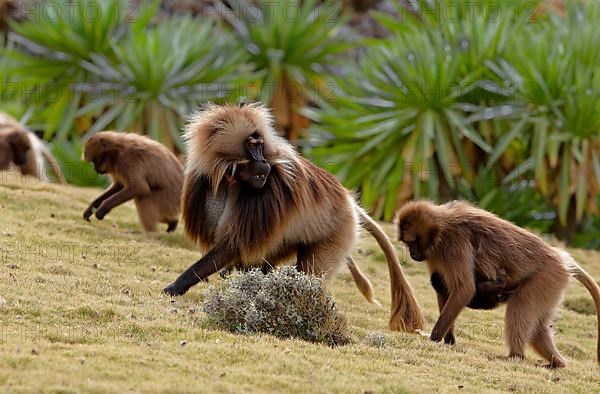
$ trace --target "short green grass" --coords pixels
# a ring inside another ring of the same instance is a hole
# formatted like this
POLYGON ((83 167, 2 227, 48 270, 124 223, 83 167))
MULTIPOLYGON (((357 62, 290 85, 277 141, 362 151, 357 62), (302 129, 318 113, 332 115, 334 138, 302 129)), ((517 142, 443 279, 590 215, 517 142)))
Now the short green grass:
MULTIPOLYGON (((143 234, 132 203, 116 209, 102 221, 84 222, 81 213, 99 190, 39 183, 0 173, 0 391, 5 392, 304 392, 430 392, 434 391, 499 392, 600 392, 600 369, 594 359, 596 339, 596 316, 589 313, 592 300, 580 284, 569 285, 564 306, 555 325, 558 346, 571 363, 565 370, 553 371, 542 368, 543 361, 531 352, 526 361, 507 360, 503 336, 503 308, 489 312, 464 311, 457 323, 457 345, 453 347, 433 343, 419 335, 387 331, 389 299, 387 269, 373 240, 364 235, 354 255, 372 281, 383 307, 372 306, 362 299, 347 272, 340 275, 329 285, 340 310, 346 315, 353 344, 336 348, 294 340, 281 340, 266 336, 241 336, 208 328, 199 309, 207 284, 199 284, 183 297, 172 300, 160 291, 200 255, 194 246, 185 241, 180 228, 174 233, 143 234)), ((404 269, 425 312, 427 329, 431 329, 438 312, 424 265, 406 261, 404 269)), ((600 278, 600 252, 572 250, 573 254, 596 279, 600 278)), ((387 224, 385 228, 392 237, 393 229, 387 224)))

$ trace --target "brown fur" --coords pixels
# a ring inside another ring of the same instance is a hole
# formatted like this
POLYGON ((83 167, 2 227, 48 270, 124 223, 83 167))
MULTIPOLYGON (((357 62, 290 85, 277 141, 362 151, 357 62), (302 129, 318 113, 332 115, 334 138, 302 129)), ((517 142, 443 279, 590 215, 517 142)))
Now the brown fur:
POLYGON ((39 180, 47 180, 45 168, 45 160, 50 164, 60 184, 65 182, 61 169, 56 160, 43 143, 36 135, 30 132, 14 118, 9 115, 4 113, 0 113, 0 170, 7 170, 14 166, 24 175, 33 176, 39 180))
POLYGON ((299 270, 328 278, 347 265, 361 291, 369 301, 374 302, 371 284, 350 257, 360 224, 373 234, 386 254, 390 270, 392 291, 392 317, 389 326, 395 330, 413 331, 422 327, 421 311, 404 277, 392 245, 381 229, 358 206, 351 195, 334 176, 316 166, 296 153, 292 146, 275 133, 270 113, 260 104, 252 104, 243 106, 228 105, 224 106, 209 105, 195 115, 187 129, 188 156, 182 201, 185 234, 209 253, 164 290, 173 295, 181 294, 198 281, 224 267, 231 267, 240 262, 246 265, 280 264, 296 257, 299 270), (250 164, 245 143, 253 136, 264 141, 264 160, 272 166, 264 187, 258 189, 245 187, 241 176, 250 164))
POLYGON ((168 223, 168 231, 173 231, 177 225, 180 209, 180 200, 183 181, 183 167, 174 154, 161 144, 147 137, 131 133, 123 133, 104 131, 94 135, 84 145, 84 160, 93 163, 97 172, 109 174, 113 182, 111 186, 91 204, 84 213, 84 217, 87 221, 96 208, 96 218, 101 220, 113 208, 131 199, 135 202, 140 221, 146 231, 155 231, 157 222, 168 223))
MULTIPOLYGON (((556 348, 550 328, 565 288, 571 275, 583 283, 593 296, 597 312, 600 316, 600 290, 597 285, 582 268, 577 265, 567 252, 551 247, 538 236, 492 214, 463 202, 455 201, 439 206, 423 200, 408 204, 399 211, 397 218, 399 239, 408 245, 412 257, 420 261, 426 260, 430 272, 441 275, 449 291, 448 297, 439 297, 440 316, 432 331, 431 340, 439 341, 443 338, 448 342, 452 342, 454 320, 476 293, 476 280, 497 280, 500 270, 504 270, 506 287, 514 290, 507 296, 506 325, 506 337, 512 357, 523 357, 525 344, 531 343, 534 349, 554 367, 565 366, 565 361, 556 348)), ((600 362, 600 320, 599 322, 597 357, 600 362)))

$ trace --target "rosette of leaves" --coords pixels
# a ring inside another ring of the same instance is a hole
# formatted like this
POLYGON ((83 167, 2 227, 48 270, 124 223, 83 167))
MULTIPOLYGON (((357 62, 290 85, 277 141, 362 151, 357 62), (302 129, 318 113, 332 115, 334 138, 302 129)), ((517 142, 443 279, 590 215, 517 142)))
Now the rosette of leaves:
POLYGON ((488 120, 477 123, 469 121, 471 114, 487 106, 487 101, 504 99, 503 91, 486 92, 487 82, 493 74, 485 67, 485 62, 496 58, 506 50, 507 40, 525 23, 516 18, 509 2, 501 4, 504 14, 495 21, 490 15, 491 9, 480 3, 478 12, 468 11, 464 3, 447 1, 435 2, 420 1, 411 3, 412 12, 399 7, 397 17, 377 14, 377 18, 390 32, 391 36, 384 40, 370 40, 358 66, 346 68, 344 78, 339 79, 339 93, 334 103, 323 103, 319 109, 305 111, 315 122, 307 154, 336 173, 348 187, 360 189, 362 202, 379 216, 389 219, 402 203, 411 198, 425 197, 442 200, 462 196, 465 190, 472 195, 473 182, 481 166, 485 166, 485 157, 492 151, 496 136, 488 120), (453 18, 446 17, 441 12, 451 6, 462 10, 453 18))
POLYGON ((596 2, 567 2, 567 13, 565 17, 551 14, 546 19, 530 26, 526 36, 530 44, 524 45, 522 40, 515 37, 510 50, 503 60, 490 66, 500 78, 509 81, 513 87, 512 102, 507 105, 525 109, 522 116, 514 120, 511 128, 506 131, 489 157, 488 164, 492 165, 514 145, 523 145, 528 153, 527 160, 534 170, 537 187, 552 202, 558 218, 554 230, 557 236, 568 241, 572 238, 578 224, 587 216, 598 213, 597 195, 600 189, 600 33, 594 26, 600 15, 600 5, 596 2))
MULTIPOLYGON (((96 56, 89 62, 84 63, 83 67, 95 78, 89 86, 98 89, 100 94, 94 101, 79 109, 79 114, 91 114, 95 120, 89 130, 88 135, 107 128, 145 133, 171 147, 176 147, 182 152, 181 125, 196 107, 208 101, 236 100, 242 94, 246 84, 259 77, 248 63, 248 55, 231 34, 227 33, 216 20, 208 17, 201 22, 190 17, 180 17, 164 21, 150 28, 135 28, 125 37, 113 44, 114 54, 112 58, 96 56)), ((82 83, 83 90, 88 87, 82 83)))
POLYGON ((347 18, 341 15, 339 2, 330 1, 320 2, 313 0, 285 0, 273 2, 255 2, 247 0, 218 2, 219 13, 232 27, 245 46, 251 61, 264 74, 257 88, 256 98, 271 106, 279 126, 291 140, 296 140, 309 124, 307 119, 298 112, 310 102, 320 102, 331 100, 334 89, 328 78, 332 71, 332 65, 338 63, 341 53, 350 47, 347 41, 349 30, 344 24, 347 18))

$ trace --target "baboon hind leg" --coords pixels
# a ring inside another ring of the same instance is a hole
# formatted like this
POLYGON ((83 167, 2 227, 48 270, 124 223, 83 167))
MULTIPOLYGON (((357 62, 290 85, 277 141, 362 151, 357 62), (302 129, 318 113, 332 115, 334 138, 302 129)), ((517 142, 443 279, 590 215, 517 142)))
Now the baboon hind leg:
POLYGON ((537 273, 522 284, 518 291, 509 298, 505 318, 507 342, 509 347, 509 356, 523 358, 526 344, 531 342, 551 363, 554 356, 557 363, 562 359, 553 343, 549 329, 549 324, 553 317, 562 296, 562 291, 568 283, 569 275, 566 271, 556 270, 545 270, 537 273), (552 282, 552 286, 547 285, 552 282))
POLYGON ((549 367, 556 368, 564 367, 566 363, 564 359, 558 351, 554 342, 552 330, 550 325, 552 321, 552 317, 548 317, 541 320, 532 339, 532 346, 535 351, 544 358, 549 361, 549 367))
POLYGON ((135 200, 137 210, 139 219, 146 232, 155 232, 156 230, 158 219, 158 208, 152 198, 140 198, 135 200))
POLYGON ((351 256, 346 256, 346 264, 352 276, 357 287, 361 293, 366 298, 369 303, 380 305, 378 301, 375 299, 373 286, 368 278, 364 274, 360 269, 354 260, 351 256))
POLYGON ((296 268, 300 271, 319 277, 329 278, 339 270, 346 257, 346 251, 338 247, 334 247, 329 243, 316 243, 308 245, 299 245, 297 249, 297 259, 296 268))

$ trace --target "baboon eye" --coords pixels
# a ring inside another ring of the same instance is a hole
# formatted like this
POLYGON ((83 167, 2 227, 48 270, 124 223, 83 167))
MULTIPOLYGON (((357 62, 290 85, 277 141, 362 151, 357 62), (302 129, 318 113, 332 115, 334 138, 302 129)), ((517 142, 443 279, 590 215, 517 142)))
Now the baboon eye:
POLYGON ((252 145, 258 144, 259 143, 263 143, 263 139, 261 135, 255 130, 248 138, 248 143, 252 145))

